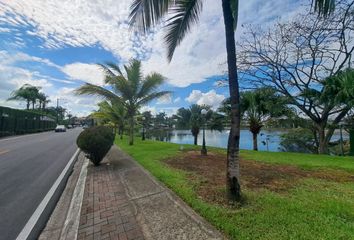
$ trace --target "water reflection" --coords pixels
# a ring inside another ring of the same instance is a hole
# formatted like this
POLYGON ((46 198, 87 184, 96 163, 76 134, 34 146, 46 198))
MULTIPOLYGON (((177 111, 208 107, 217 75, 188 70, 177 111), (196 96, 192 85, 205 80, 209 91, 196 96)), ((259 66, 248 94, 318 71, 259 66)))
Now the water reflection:
MULTIPOLYGON (((190 130, 175 130, 171 131, 163 130, 155 130, 148 133, 148 138, 155 140, 161 141, 165 141, 180 144, 194 144, 194 138, 190 130)), ((280 151, 280 136, 286 132, 286 130, 262 130, 258 137, 258 149, 261 151, 271 151, 276 152, 280 151)), ((205 130, 206 138, 206 145, 215 147, 226 148, 228 140, 229 130, 223 131, 221 132, 217 131, 205 130)), ((252 133, 248 130, 241 130, 240 147, 242 149, 252 150, 253 148, 252 133)), ((201 130, 198 136, 198 145, 202 145, 202 132, 201 130)), ((332 138, 332 142, 339 139, 339 133, 335 133, 332 138)), ((344 139, 348 139, 348 135, 344 135, 344 139)))
MULTIPOLYGON (((149 138, 154 140, 165 141, 180 144, 193 144, 194 138, 190 130, 175 130, 171 131, 161 130, 156 130, 148 134, 149 138)), ((258 138, 259 150, 267 151, 279 151, 280 135, 285 131, 262 131, 258 138)), ((205 131, 206 141, 206 145, 215 147, 226 148, 228 139, 229 131, 221 131, 223 132, 207 130, 205 131)), ((252 137, 251 133, 247 130, 241 130, 240 149, 253 149, 252 141, 252 137)), ((198 136, 198 145, 202 145, 202 130, 198 136)))

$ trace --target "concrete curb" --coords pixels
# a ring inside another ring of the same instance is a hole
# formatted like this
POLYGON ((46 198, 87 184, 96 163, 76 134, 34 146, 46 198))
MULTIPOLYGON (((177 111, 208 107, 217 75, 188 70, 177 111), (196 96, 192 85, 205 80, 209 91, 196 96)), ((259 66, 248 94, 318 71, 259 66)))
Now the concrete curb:
POLYGON ((81 209, 84 193, 87 174, 87 167, 89 163, 89 159, 85 158, 80 173, 72 198, 70 205, 64 225, 60 236, 60 240, 75 240, 77 239, 78 231, 80 220, 81 209))
POLYGON ((78 157, 77 161, 73 168, 73 171, 71 175, 68 180, 64 190, 52 214, 49 219, 45 228, 42 232, 38 239, 39 240, 58 240, 62 239, 75 240, 77 236, 80 219, 81 208, 83 199, 87 174, 87 167, 89 162, 82 152, 78 157))
POLYGON ((26 240, 37 239, 42 230, 45 226, 63 191, 65 187, 67 181, 72 171, 74 165, 80 152, 78 148, 63 170, 46 195, 43 199, 22 230, 17 237, 16 240, 26 240))

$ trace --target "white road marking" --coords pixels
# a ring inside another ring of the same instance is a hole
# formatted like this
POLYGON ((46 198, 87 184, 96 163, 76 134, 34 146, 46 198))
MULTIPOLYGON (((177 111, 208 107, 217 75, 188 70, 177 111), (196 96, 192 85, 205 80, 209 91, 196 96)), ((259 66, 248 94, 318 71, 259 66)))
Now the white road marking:
POLYGON ((4 154, 9 152, 9 150, 0 150, 0 155, 4 154))
POLYGON ((17 237, 16 240, 26 240, 42 214, 46 207, 49 202, 56 191, 59 185, 63 179, 66 173, 79 153, 79 149, 78 148, 63 170, 59 176, 46 195, 38 206, 37 208, 28 221, 20 233, 17 237))

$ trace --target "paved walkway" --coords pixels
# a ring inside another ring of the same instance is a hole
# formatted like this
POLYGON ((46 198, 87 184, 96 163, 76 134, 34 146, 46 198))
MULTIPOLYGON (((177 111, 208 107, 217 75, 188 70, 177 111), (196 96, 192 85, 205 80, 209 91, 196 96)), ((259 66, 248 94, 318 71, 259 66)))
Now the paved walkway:
POLYGON ((94 239, 152 239, 156 240, 163 239, 184 239, 188 240, 199 239, 223 239, 224 237, 168 189, 158 182, 129 156, 124 153, 116 147, 113 147, 108 154, 106 159, 98 168, 90 164, 88 168, 84 198, 81 210, 81 216, 78 237, 79 240, 94 239))

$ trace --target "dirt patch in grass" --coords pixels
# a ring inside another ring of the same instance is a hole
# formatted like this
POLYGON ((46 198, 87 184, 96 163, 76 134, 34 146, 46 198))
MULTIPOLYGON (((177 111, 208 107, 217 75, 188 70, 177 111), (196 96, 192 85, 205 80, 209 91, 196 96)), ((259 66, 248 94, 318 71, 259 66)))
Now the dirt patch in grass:
MULTIPOLYGON (((338 182, 354 182, 354 175, 344 171, 336 170, 304 170, 295 166, 270 164, 260 162, 241 159, 240 165, 241 177, 241 183, 244 188, 256 190, 266 189, 277 192, 285 192, 296 185, 299 180, 305 178, 318 178, 338 182)), ((209 152, 207 156, 201 156, 199 151, 186 151, 175 157, 167 159, 165 162, 170 166, 175 168, 184 170, 192 174, 190 176, 193 180, 198 181, 197 187, 197 191, 200 197, 210 202, 215 202, 223 204, 225 198, 219 196, 225 194, 224 187, 226 176, 225 170, 226 168, 226 158, 225 154, 209 152)))

